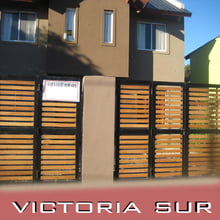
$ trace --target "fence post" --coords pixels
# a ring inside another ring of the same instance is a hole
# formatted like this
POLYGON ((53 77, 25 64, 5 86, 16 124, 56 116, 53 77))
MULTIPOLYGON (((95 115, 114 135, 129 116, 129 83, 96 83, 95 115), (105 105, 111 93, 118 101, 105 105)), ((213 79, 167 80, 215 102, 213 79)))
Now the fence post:
POLYGON ((149 178, 154 177, 155 169, 155 105, 156 103, 155 98, 156 94, 155 87, 156 89, 156 84, 152 82, 150 85, 151 86, 150 93, 150 106, 149 131, 150 131, 149 134, 149 178))
POLYGON ((39 181, 40 179, 40 170, 41 144, 41 117, 42 93, 42 78, 38 77, 36 77, 35 84, 35 102, 34 121, 34 151, 33 156, 34 154, 33 163, 33 181, 39 181))
POLYGON ((188 146, 189 130, 188 126, 189 122, 189 88, 187 83, 184 83, 183 86, 183 176, 188 176, 188 146))

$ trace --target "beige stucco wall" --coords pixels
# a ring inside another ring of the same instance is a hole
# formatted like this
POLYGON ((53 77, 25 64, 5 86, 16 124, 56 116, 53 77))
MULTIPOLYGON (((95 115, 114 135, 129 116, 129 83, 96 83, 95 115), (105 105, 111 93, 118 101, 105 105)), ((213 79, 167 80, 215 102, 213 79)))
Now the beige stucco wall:
POLYGON ((83 84, 83 123, 82 146, 82 183, 101 182, 106 182, 110 183, 113 181, 114 161, 114 128, 115 114, 114 116, 115 108, 115 78, 111 77, 93 76, 84 77, 83 84))
POLYGON ((82 1, 77 5, 75 0, 70 4, 67 0, 62 1, 62 7, 58 0, 52 0, 50 4, 49 14, 50 46, 52 50, 49 53, 49 59, 48 72, 77 75, 94 75, 117 76, 128 76, 129 48, 129 39, 128 35, 129 31, 129 4, 121 0, 86 0, 82 1), (77 7, 77 25, 76 32, 77 38, 76 42, 71 43, 64 40, 63 36, 65 28, 65 7, 77 7), (114 37, 114 45, 103 45, 103 18, 104 10, 113 10, 115 18, 114 37), (56 43, 60 43, 59 48, 56 48, 56 43))
POLYGON ((184 82, 184 23, 183 18, 155 19, 149 19, 140 18, 134 15, 131 18, 131 34, 130 32, 131 39, 130 48, 131 46, 130 55, 130 69, 129 73, 132 79, 147 80, 161 81, 178 82, 184 82), (166 38, 167 48, 165 52, 151 51, 137 50, 136 37, 136 25, 138 21, 142 21, 152 23, 157 23, 166 24, 166 38))
POLYGON ((180 82, 184 82, 184 31, 183 22, 178 21, 180 22, 168 22, 166 23, 167 31, 167 43, 168 47, 166 53, 159 53, 155 52, 153 55, 153 69, 154 73, 153 80, 156 81, 165 81, 180 82))

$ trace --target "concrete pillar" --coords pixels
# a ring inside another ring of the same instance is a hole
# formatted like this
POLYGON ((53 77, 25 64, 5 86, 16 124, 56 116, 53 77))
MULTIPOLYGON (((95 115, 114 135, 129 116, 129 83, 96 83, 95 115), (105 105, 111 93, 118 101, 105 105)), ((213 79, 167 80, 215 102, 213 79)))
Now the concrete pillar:
POLYGON ((103 181, 108 183, 113 182, 114 154, 114 131, 115 113, 115 78, 110 77, 96 76, 85 76, 83 80, 83 122, 82 145, 82 183, 99 182, 103 181))

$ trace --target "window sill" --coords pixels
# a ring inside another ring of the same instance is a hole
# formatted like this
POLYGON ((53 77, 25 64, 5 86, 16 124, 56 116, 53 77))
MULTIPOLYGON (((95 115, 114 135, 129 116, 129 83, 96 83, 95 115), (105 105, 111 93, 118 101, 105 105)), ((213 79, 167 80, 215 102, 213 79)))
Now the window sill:
POLYGON ((17 41, 2 41, 1 39, 0 44, 3 45, 8 46, 12 45, 15 46, 13 45, 20 46, 25 46, 23 45, 28 46, 37 46, 37 42, 36 41, 34 42, 17 41))
POLYGON ((113 42, 114 43, 104 43, 103 41, 102 46, 109 47, 115 47, 117 45, 113 42))
POLYGON ((145 53, 145 54, 149 53, 154 54, 169 55, 169 51, 167 50, 164 51, 160 50, 145 50, 137 49, 137 52, 140 53, 145 53))

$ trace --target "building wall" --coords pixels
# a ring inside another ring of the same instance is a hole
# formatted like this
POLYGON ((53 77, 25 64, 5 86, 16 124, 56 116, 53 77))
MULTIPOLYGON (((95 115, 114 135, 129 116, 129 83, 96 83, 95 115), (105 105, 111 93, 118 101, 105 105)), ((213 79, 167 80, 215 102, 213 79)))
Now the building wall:
POLYGON ((220 36, 213 41, 215 42, 212 49, 209 54, 210 65, 209 68, 209 83, 212 84, 220 84, 220 73, 219 75, 220 69, 219 55, 220 53, 220 36))
POLYGON ((139 17, 133 13, 131 20, 131 31, 130 33, 131 37, 131 41, 130 48, 131 46, 130 55, 130 74, 131 78, 135 79, 144 80, 165 81, 184 82, 184 22, 183 18, 175 18, 163 19, 159 18, 149 19, 151 18, 146 19, 139 17), (167 34, 166 39, 167 45, 167 49, 165 52, 151 51, 137 50, 136 29, 136 25, 138 21, 142 21, 152 23, 157 23, 166 24, 166 30, 167 34))
MULTIPOLYGON (((37 12, 37 41, 34 43, 9 42, 0 41, 0 75, 13 75, 20 76, 18 75, 25 76, 33 76, 38 74, 42 75, 46 73, 46 60, 47 54, 46 50, 47 46, 47 33, 48 25, 47 14, 48 8, 47 4, 43 3, 37 6, 31 6, 27 8, 22 7, 17 2, 16 5, 12 4, 7 6, 0 3, 0 13, 5 10, 11 11, 11 10, 15 11, 19 10, 37 12)), ((0 31, 1 33, 1 26, 0 31)))
POLYGON ((215 76, 214 71, 212 74, 209 70, 214 69, 215 63, 216 63, 215 60, 216 49, 214 49, 216 42, 217 41, 213 40, 197 50, 193 52, 190 56, 190 72, 191 70, 190 77, 190 82, 195 83, 215 83, 218 77, 219 76, 215 76), (210 81, 211 77, 213 79, 210 81), (216 79, 214 78, 217 77, 216 79))
POLYGON ((129 40, 128 34, 129 32, 129 5, 123 1, 113 0, 92 0, 74 1, 70 4, 67 0, 62 1, 56 0, 51 0, 49 12, 49 40, 48 73, 54 74, 79 75, 94 75, 117 76, 128 76, 128 62, 129 40), (64 40, 63 37, 65 25, 65 7, 77 7, 77 37, 76 42, 71 43, 64 40), (114 44, 109 46, 102 43, 103 17, 104 10, 113 10, 115 17, 115 36, 114 44), (56 47, 57 42, 59 42, 60 47, 56 47))

